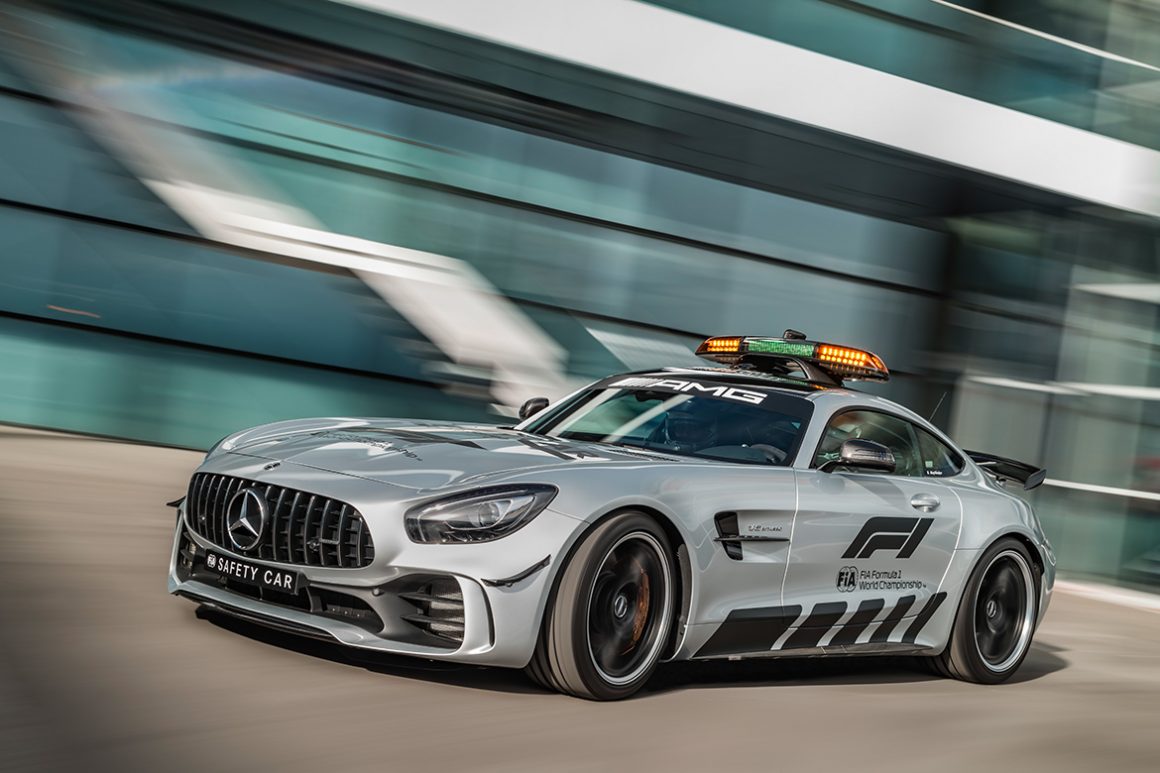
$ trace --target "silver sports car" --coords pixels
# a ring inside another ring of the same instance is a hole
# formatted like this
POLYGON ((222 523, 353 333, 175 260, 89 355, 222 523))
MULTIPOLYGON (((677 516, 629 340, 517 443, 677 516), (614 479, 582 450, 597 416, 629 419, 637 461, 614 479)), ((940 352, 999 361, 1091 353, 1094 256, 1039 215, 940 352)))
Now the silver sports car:
POLYGON ((591 699, 623 699, 641 688, 661 660, 884 654, 925 655, 938 672, 974 682, 1001 683, 1020 666, 1050 599, 1056 560, 1031 506, 1010 490, 1038 486, 1046 472, 1009 459, 962 450, 929 422, 893 402, 843 387, 843 380, 889 378, 882 360, 869 352, 812 341, 792 329, 780 337, 711 337, 697 351, 723 367, 673 368, 617 375, 586 386, 550 408, 542 397, 527 401, 516 426, 468 425, 406 420, 334 418, 280 422, 229 435, 210 450, 180 501, 168 583, 170 592, 253 622, 369 650, 522 669, 547 688, 591 699))

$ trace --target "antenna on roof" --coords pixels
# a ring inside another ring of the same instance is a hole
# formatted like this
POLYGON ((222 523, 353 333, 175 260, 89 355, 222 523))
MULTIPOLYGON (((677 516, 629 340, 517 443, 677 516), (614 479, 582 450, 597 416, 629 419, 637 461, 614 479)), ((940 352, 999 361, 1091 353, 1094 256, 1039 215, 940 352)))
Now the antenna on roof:
POLYGON ((786 340, 806 340, 806 333, 792 329, 786 329, 783 334, 782 338, 786 340))
POLYGON ((933 422, 934 417, 948 393, 945 389, 942 395, 928 418, 928 421, 933 422))

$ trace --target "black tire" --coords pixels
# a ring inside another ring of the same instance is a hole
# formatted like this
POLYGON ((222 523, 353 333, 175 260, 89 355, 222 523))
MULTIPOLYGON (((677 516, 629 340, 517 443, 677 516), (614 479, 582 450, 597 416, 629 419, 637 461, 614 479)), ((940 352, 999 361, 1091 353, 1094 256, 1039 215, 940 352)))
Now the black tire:
POLYGON ((940 675, 983 684, 995 684, 1005 681, 1018 670, 1030 648, 1038 613, 1040 572, 1025 545, 1015 538, 1004 538, 991 545, 981 556, 960 600, 950 641, 942 654, 930 659, 930 666, 940 675))
POLYGON ((668 641, 678 599, 673 553, 666 535, 654 519, 637 512, 625 512, 608 519, 587 535, 571 556, 558 581, 556 591, 546 611, 541 634, 526 673, 541 686, 590 700, 616 700, 630 697, 644 685, 654 671, 668 641))

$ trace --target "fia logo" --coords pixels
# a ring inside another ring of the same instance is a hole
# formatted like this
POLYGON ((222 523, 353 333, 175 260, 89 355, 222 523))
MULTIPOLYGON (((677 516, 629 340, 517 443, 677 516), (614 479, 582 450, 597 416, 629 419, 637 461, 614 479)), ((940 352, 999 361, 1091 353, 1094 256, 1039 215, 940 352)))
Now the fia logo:
POLYGON ((216 555, 210 552, 207 556, 206 561, 207 565, 210 569, 214 569, 216 566, 216 555))
POLYGON ((853 592, 856 587, 857 574, 858 570, 853 566, 847 566, 841 568, 838 573, 836 585, 839 592, 853 592))

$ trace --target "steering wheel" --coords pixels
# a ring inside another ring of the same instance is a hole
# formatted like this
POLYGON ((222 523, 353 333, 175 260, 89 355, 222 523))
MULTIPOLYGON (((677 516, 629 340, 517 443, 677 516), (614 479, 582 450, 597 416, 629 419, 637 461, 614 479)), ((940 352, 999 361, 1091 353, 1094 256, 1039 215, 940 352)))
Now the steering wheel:
POLYGON ((783 463, 787 458, 787 452, 775 446, 767 444, 760 443, 747 446, 760 452, 770 461, 776 463, 783 463))

